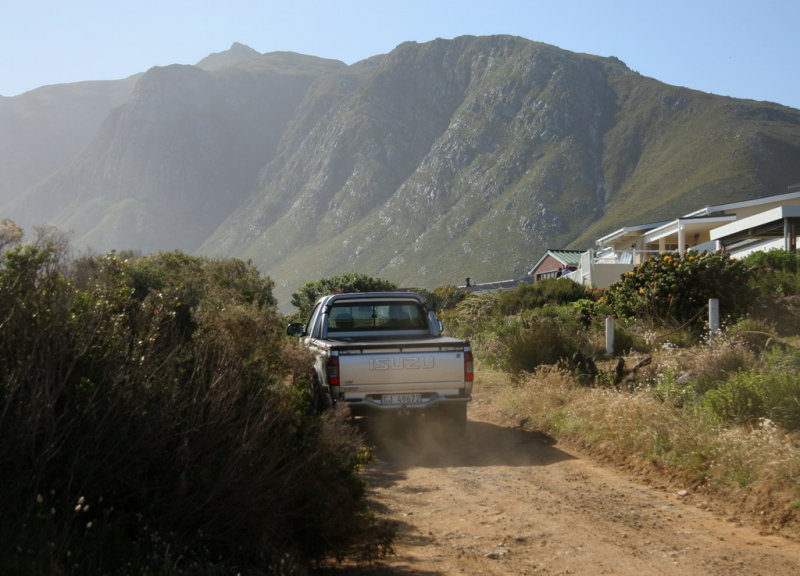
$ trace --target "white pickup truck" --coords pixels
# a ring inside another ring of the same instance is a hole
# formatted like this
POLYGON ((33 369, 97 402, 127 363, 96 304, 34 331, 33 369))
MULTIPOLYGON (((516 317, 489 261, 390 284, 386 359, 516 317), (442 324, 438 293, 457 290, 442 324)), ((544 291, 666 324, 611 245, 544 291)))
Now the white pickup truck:
POLYGON ((441 416, 456 428, 463 429, 467 418, 467 404, 471 399, 473 380, 473 360, 470 345, 466 341, 441 335, 442 326, 423 296, 410 292, 371 292, 327 295, 318 300, 306 324, 291 323, 287 331, 289 335, 296 336, 315 354, 314 374, 316 391, 326 405, 345 403, 354 416, 392 413, 397 414, 423 413, 441 416))

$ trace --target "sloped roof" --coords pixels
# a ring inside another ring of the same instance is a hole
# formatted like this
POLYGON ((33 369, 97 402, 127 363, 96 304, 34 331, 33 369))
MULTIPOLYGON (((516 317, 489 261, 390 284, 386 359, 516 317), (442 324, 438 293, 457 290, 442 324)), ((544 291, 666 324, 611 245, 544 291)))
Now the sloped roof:
POLYGON ((539 259, 535 265, 531 267, 528 273, 530 275, 535 269, 539 267, 544 260, 549 256, 554 258, 566 266, 579 266, 581 261, 581 255, 585 252, 581 250, 549 249, 548 249, 543 256, 539 259))
POLYGON ((745 207, 752 207, 775 203, 776 204, 783 202, 800 199, 800 187, 796 184, 789 186, 789 192, 784 194, 757 198, 748 200, 719 205, 705 207, 685 215, 684 218, 709 216, 745 207))

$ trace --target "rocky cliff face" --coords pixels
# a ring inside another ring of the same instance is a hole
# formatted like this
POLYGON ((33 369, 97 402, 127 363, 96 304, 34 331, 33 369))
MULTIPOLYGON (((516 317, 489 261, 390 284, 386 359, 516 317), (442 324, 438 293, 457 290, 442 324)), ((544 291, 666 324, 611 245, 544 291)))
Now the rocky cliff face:
POLYGON ((460 282, 467 276, 479 282, 521 276, 547 247, 589 247, 594 238, 620 226, 671 217, 706 205, 784 192, 789 183, 800 181, 800 111, 768 103, 736 100, 669 86, 637 74, 616 59, 577 54, 520 38, 496 35, 402 44, 390 53, 351 65, 287 53, 260 55, 239 44, 196 65, 155 68, 143 75, 125 103, 109 115, 96 138, 75 161, 16 200, 10 216, 31 223, 45 218, 76 231, 78 239, 99 249, 179 250, 251 259, 276 280, 284 297, 301 283, 348 270, 378 275, 404 285, 429 287, 460 282))

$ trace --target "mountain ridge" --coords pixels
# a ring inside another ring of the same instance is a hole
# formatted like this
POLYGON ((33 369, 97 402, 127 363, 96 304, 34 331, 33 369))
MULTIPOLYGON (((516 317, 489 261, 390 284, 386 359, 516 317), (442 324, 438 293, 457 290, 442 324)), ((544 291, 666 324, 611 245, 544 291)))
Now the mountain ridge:
POLYGON ((349 270, 379 275, 405 286, 431 287, 462 282, 465 277, 487 281, 522 276, 547 247, 586 248, 597 237, 622 225, 659 220, 711 204, 782 193, 789 184, 800 181, 800 111, 775 104, 719 96, 665 84, 634 72, 616 58, 581 54, 514 36, 498 35, 403 43, 390 52, 351 64, 288 52, 261 54, 239 43, 194 65, 155 67, 140 76, 124 103, 108 112, 102 127, 79 155, 5 204, 4 211, 28 227, 42 218, 75 231, 76 241, 99 249, 180 250, 212 256, 250 259, 276 281, 282 300, 303 282, 349 270))

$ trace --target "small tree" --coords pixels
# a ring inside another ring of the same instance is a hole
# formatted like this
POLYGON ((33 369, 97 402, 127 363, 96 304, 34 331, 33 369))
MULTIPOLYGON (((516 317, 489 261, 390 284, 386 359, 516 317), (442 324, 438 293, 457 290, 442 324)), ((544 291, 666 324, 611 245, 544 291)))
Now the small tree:
POLYGON ((397 286, 389 281, 359 273, 346 273, 305 284, 292 294, 291 302, 298 310, 298 316, 304 318, 308 316, 312 310, 315 302, 324 295, 336 292, 355 292, 388 291, 396 290, 397 286))

